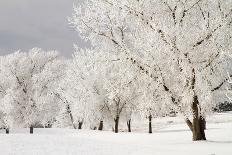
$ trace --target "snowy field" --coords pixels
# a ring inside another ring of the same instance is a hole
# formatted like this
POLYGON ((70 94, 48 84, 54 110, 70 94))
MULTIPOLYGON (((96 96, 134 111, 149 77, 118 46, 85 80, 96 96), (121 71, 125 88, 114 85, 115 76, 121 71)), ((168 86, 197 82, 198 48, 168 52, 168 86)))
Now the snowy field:
POLYGON ((0 155, 128 155, 180 155, 232 155, 232 112, 228 113, 216 114, 209 119, 206 133, 208 141, 192 142, 191 139, 191 133, 181 119, 175 118, 166 118, 154 121, 153 126, 155 132, 151 135, 142 130, 131 133, 122 132, 118 134, 115 134, 110 131, 105 131, 101 132, 97 131, 77 130, 67 129, 35 129, 35 134, 33 135, 28 134, 29 130, 27 129, 16 130, 12 131, 10 135, 6 135, 1 130, 0 139, 0 155))

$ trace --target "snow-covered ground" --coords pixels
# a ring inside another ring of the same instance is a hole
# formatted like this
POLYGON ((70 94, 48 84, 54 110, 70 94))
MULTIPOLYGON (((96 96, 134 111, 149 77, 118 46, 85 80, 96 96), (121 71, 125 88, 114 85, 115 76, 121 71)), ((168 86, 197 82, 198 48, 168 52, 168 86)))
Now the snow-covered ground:
POLYGON ((206 135, 207 133, 207 141, 193 142, 191 140, 191 133, 185 124, 178 118, 167 118, 156 120, 154 122, 154 134, 148 134, 142 131, 131 133, 122 132, 124 133, 115 134, 109 131, 105 131, 101 132, 97 131, 62 129, 35 129, 35 134, 33 135, 28 134, 29 130, 28 129, 16 130, 12 131, 9 135, 3 134, 5 133, 0 134, 0 154, 3 155, 128 155, 172 155, 232 155, 232 113, 214 114, 208 121, 206 135))

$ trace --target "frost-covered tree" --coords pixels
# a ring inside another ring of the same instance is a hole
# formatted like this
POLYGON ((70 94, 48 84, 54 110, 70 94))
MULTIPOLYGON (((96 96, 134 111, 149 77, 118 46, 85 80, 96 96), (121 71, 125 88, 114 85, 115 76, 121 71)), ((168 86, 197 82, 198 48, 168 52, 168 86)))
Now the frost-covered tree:
POLYGON ((42 49, 34 48, 27 53, 25 52, 17 52, 1 57, 0 75, 1 83, 1 110, 5 115, 5 120, 6 126, 15 127, 30 127, 32 128, 39 125, 48 125, 54 122, 55 116, 59 110, 59 106, 57 106, 59 100, 53 92, 59 82, 63 77, 63 70, 65 69, 64 60, 60 58, 56 51, 43 51, 42 49))
POLYGON ((153 1, 145 0, 126 0, 122 1, 108 0, 90 0, 85 2, 85 7, 75 7, 73 16, 70 18, 70 22, 81 34, 83 38, 90 41, 94 47, 100 47, 106 49, 118 49, 114 51, 121 51, 125 53, 120 58, 126 60, 131 64, 140 69, 142 73, 148 76, 161 85, 172 104, 172 108, 181 113, 184 117, 193 134, 193 140, 205 140, 205 121, 206 115, 210 113, 217 103, 215 98, 213 98, 215 92, 219 90, 223 85, 227 75, 228 59, 224 58, 224 53, 231 52, 232 42, 231 32, 232 26, 232 2, 217 0, 213 1, 205 0, 157 0, 153 1), (149 70, 153 72, 149 75, 149 70))
POLYGON ((129 116, 132 114, 130 114, 133 107, 133 103, 138 95, 135 83, 136 79, 136 71, 133 71, 133 69, 132 65, 129 65, 122 60, 117 58, 119 56, 114 57, 113 53, 106 61, 107 62, 103 63, 101 68, 105 68, 104 70, 104 74, 102 78, 104 79, 103 87, 106 92, 106 98, 104 101, 104 105, 108 118, 111 118, 114 122, 114 130, 117 134, 119 125, 120 118, 126 118, 128 122, 128 126, 130 129, 130 123, 131 119, 129 116))
POLYGON ((61 95, 66 98, 66 108, 68 105, 68 109, 72 112, 71 120, 74 127, 78 124, 78 129, 81 129, 84 121, 86 125, 92 123, 90 123, 96 115, 94 114, 97 109, 97 105, 98 101, 96 99, 96 95, 94 95, 94 91, 95 69, 95 62, 96 58, 94 53, 90 50, 83 50, 76 48, 75 52, 73 56, 73 59, 69 61, 68 66, 67 72, 66 73, 66 77, 63 81, 63 85, 60 85, 61 95))

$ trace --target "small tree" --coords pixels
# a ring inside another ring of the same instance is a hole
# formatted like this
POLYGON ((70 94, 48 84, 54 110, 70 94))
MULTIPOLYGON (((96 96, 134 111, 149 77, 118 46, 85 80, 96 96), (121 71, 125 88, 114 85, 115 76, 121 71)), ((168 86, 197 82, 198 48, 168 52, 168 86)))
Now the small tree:
POLYGON ((91 120, 91 116, 93 120, 93 111, 96 110, 95 107, 94 103, 96 102, 97 104, 96 98, 94 95, 94 89, 95 71, 95 65, 94 61, 95 59, 93 51, 89 50, 80 50, 77 47, 72 60, 68 62, 68 68, 66 74, 66 76, 61 84, 59 89, 60 93, 65 99, 66 104, 63 105, 66 107, 68 103, 69 111, 72 111, 72 115, 71 119, 75 127, 75 128, 82 129, 84 123, 87 125, 91 120))
POLYGON ((117 57, 112 56, 106 59, 106 64, 103 63, 101 68, 105 67, 105 74, 103 75, 104 81, 103 87, 106 91, 106 98, 104 102, 104 106, 107 113, 114 121, 114 130, 116 134, 118 131, 119 124, 120 118, 125 118, 125 116, 129 114, 127 112, 131 111, 133 106, 132 107, 133 102, 137 96, 136 89, 135 81, 136 77, 136 73, 128 64, 126 67, 126 63, 123 60, 117 59, 117 57), (128 74, 129 69, 130 70, 130 74, 128 74))

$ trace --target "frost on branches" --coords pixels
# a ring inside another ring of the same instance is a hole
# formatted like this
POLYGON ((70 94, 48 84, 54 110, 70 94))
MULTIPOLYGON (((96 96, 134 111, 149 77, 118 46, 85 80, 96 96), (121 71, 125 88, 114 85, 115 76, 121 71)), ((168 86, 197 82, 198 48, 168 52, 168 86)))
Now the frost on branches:
MULTIPOLYGON (((131 116, 135 109, 134 103, 138 94, 135 83, 134 85, 136 71, 131 75, 133 68, 118 58, 119 53, 113 52, 108 54, 99 49, 91 50, 84 50, 76 48, 76 51, 73 56, 73 60, 69 63, 67 72, 66 77, 64 81, 63 87, 65 87, 62 92, 66 98, 72 112, 73 122, 75 129, 75 124, 79 124, 79 126, 83 123, 93 129, 103 130, 103 122, 107 122, 107 124, 111 124, 115 132, 118 132, 120 118, 127 119, 129 123, 131 120, 131 116)), ((128 128, 130 127, 128 124, 128 128)))
MULTIPOLYGON (((66 72, 66 76, 62 81, 60 85, 59 92, 61 95, 64 100, 65 98, 65 109, 67 115, 68 113, 68 120, 71 120, 71 125, 72 123, 73 128, 77 128, 77 124, 78 125, 78 129, 81 129, 84 122, 89 122, 90 117, 96 117, 94 116, 96 115, 92 116, 95 109, 96 103, 95 105, 92 103, 97 102, 93 93, 93 84, 95 79, 94 70, 95 70, 94 65, 94 57, 93 53, 90 52, 92 51, 79 50, 77 47, 76 51, 73 56, 73 59, 69 61, 67 65, 68 65, 66 72)), ((61 124, 63 120, 61 118, 61 124)), ((66 126, 65 124, 62 125, 66 126)), ((65 114, 64 112, 63 115, 65 114)))
POLYGON ((64 70, 64 66, 63 61, 58 55, 57 51, 52 51, 46 52, 38 48, 34 48, 27 53, 23 52, 16 52, 12 54, 5 56, 0 57, 0 80, 0 86, 1 113, 3 113, 4 122, 3 125, 5 128, 16 127, 26 127, 47 126, 51 125, 55 120, 55 115, 59 110, 58 106, 59 99, 55 96, 54 91, 58 82, 63 76, 62 70, 64 70))
MULTIPOLYGON (((69 20, 72 25, 81 33, 83 38, 91 41, 94 48, 102 49, 104 51, 121 51, 123 54, 118 55, 120 60, 126 61, 128 66, 132 65, 140 71, 140 75, 152 79, 154 86, 150 86, 157 95, 157 100, 162 96, 159 104, 167 104, 166 108, 175 110, 183 115, 193 134, 193 140, 205 140, 205 125, 206 115, 209 114, 216 105, 217 101, 214 96, 228 80, 228 73, 231 77, 231 61, 224 53, 231 53, 232 41, 232 2, 217 0, 213 1, 203 0, 156 0, 152 1, 146 0, 126 0, 122 1, 108 0, 90 0, 85 3, 84 7, 75 7, 73 16, 69 20)), ((116 103, 120 100, 114 93, 109 96, 116 103)), ((149 99, 145 104, 152 107, 153 102, 149 99)), ((147 97, 151 96, 152 90, 148 90, 147 97)), ((126 74, 131 74, 129 69, 126 74)), ((110 86, 106 89, 112 89, 110 86)), ((157 104, 167 111, 161 105, 157 104)), ((118 93, 117 89, 113 89, 118 93)))

